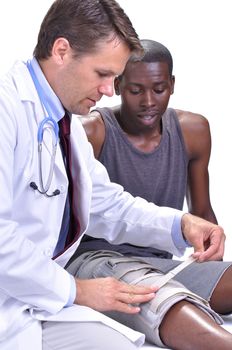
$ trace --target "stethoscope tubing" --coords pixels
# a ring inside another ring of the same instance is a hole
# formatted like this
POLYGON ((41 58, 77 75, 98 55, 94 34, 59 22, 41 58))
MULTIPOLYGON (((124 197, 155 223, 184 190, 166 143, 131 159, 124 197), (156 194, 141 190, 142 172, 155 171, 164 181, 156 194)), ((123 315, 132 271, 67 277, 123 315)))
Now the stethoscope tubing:
POLYGON ((40 100, 47 114, 44 118, 40 123, 38 127, 37 137, 38 145, 38 156, 39 176, 39 180, 41 189, 39 192, 46 195, 51 185, 54 170, 56 153, 59 136, 59 128, 58 124, 52 115, 50 108, 43 91, 35 74, 30 61, 27 61, 27 67, 29 71, 37 92, 40 100), (42 155, 43 136, 46 125, 51 125, 55 137, 52 137, 52 152, 50 164, 48 177, 45 185, 43 179, 42 155))

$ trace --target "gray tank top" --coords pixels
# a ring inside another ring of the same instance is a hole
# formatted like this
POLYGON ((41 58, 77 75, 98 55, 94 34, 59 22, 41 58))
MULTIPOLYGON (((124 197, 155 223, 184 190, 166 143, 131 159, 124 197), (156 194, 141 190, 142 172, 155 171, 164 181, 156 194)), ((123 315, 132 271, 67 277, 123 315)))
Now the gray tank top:
MULTIPOLYGON (((129 192, 134 196, 139 196, 159 206, 166 206, 178 209, 182 209, 186 192, 187 176, 188 158, 178 118, 174 109, 168 108, 162 118, 162 136, 159 146, 151 152, 147 153, 141 151, 134 147, 122 130, 113 113, 109 108, 100 108, 96 109, 101 115, 105 124, 105 141, 98 160, 107 168, 111 181, 121 184, 125 190, 129 192)), ((80 249, 91 250, 105 249, 118 251, 123 254, 138 256, 155 256, 169 258, 171 254, 152 248, 138 247, 127 244, 117 245, 111 245, 107 242, 101 239, 94 239, 91 237, 86 237, 84 245, 87 243, 87 247, 80 245, 80 249)))

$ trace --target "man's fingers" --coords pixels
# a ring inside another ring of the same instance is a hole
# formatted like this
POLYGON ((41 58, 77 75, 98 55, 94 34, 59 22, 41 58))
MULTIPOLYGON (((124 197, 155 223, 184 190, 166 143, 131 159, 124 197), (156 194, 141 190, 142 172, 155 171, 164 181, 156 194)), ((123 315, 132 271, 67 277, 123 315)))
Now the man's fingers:
POLYGON ((138 294, 142 295, 143 294, 147 294, 156 292, 158 289, 158 288, 154 286, 150 286, 134 285, 129 285, 125 283, 120 281, 121 285, 122 286, 120 290, 125 293, 138 294))
POLYGON ((115 310, 119 312, 130 314, 135 314, 140 312, 140 307, 136 305, 128 304, 127 304, 123 302, 117 301, 115 304, 115 310))
POLYGON ((119 311, 132 314, 137 313, 141 310, 140 309, 139 305, 142 303, 148 302, 154 298, 155 297, 155 293, 158 289, 157 287, 151 286, 145 286, 129 285, 123 282, 119 282, 121 286, 119 293, 115 296, 116 300, 116 309, 119 311))
POLYGON ((202 252, 198 251, 193 254, 193 256, 197 258, 199 262, 201 262, 211 260, 219 260, 223 257, 224 253, 224 243, 225 239, 223 239, 219 236, 216 234, 211 236, 211 240, 210 241, 209 246, 206 250, 202 252))
POLYGON ((119 297, 117 298, 121 301, 127 304, 138 304, 150 301, 152 299, 155 297, 155 293, 143 294, 124 293, 120 293, 119 297))
POLYGON ((132 314, 138 313, 140 310, 139 304, 143 303, 148 302, 154 298, 155 297, 155 293, 144 294, 140 295, 141 294, 125 293, 119 293, 121 294, 117 297, 117 301, 115 305, 116 309, 121 312, 132 314))
POLYGON ((132 314, 140 312, 139 304, 147 302, 154 298, 157 287, 143 286, 130 285, 111 277, 104 278, 99 278, 95 279, 85 280, 76 279, 77 287, 77 296, 75 300, 76 304, 88 306, 99 311, 104 311, 113 310, 132 314))

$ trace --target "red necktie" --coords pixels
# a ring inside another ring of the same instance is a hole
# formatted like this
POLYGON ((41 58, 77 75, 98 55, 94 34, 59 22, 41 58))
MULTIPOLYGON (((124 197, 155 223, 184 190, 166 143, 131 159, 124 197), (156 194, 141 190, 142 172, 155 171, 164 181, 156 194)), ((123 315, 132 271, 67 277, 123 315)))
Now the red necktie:
POLYGON ((80 226, 76 211, 76 210, 72 209, 74 208, 73 201, 73 181, 71 171, 71 154, 70 131, 70 118, 69 116, 66 112, 65 115, 58 123, 59 124, 60 136, 60 140, 66 160, 66 169, 69 182, 68 195, 69 195, 70 205, 70 222, 68 234, 66 239, 65 246, 66 247, 71 244, 74 240, 76 240, 79 235, 80 231, 80 226))

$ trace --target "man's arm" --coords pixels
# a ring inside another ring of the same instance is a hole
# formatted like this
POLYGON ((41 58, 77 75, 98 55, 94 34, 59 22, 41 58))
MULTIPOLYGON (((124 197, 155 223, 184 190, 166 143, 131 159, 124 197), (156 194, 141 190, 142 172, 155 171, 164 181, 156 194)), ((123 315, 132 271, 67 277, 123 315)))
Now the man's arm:
POLYGON ((209 190, 209 177, 208 168, 211 150, 211 137, 209 124, 206 118, 198 114, 177 110, 178 115, 189 159, 188 176, 187 191, 186 196, 189 212, 193 214, 201 217, 214 223, 218 223, 211 205, 209 190))
POLYGON ((95 158, 98 158, 100 154, 105 138, 105 126, 104 122, 101 117, 100 113, 96 111, 93 111, 93 112, 89 114, 86 116, 80 117, 80 120, 84 128, 89 141, 92 144, 95 158))

